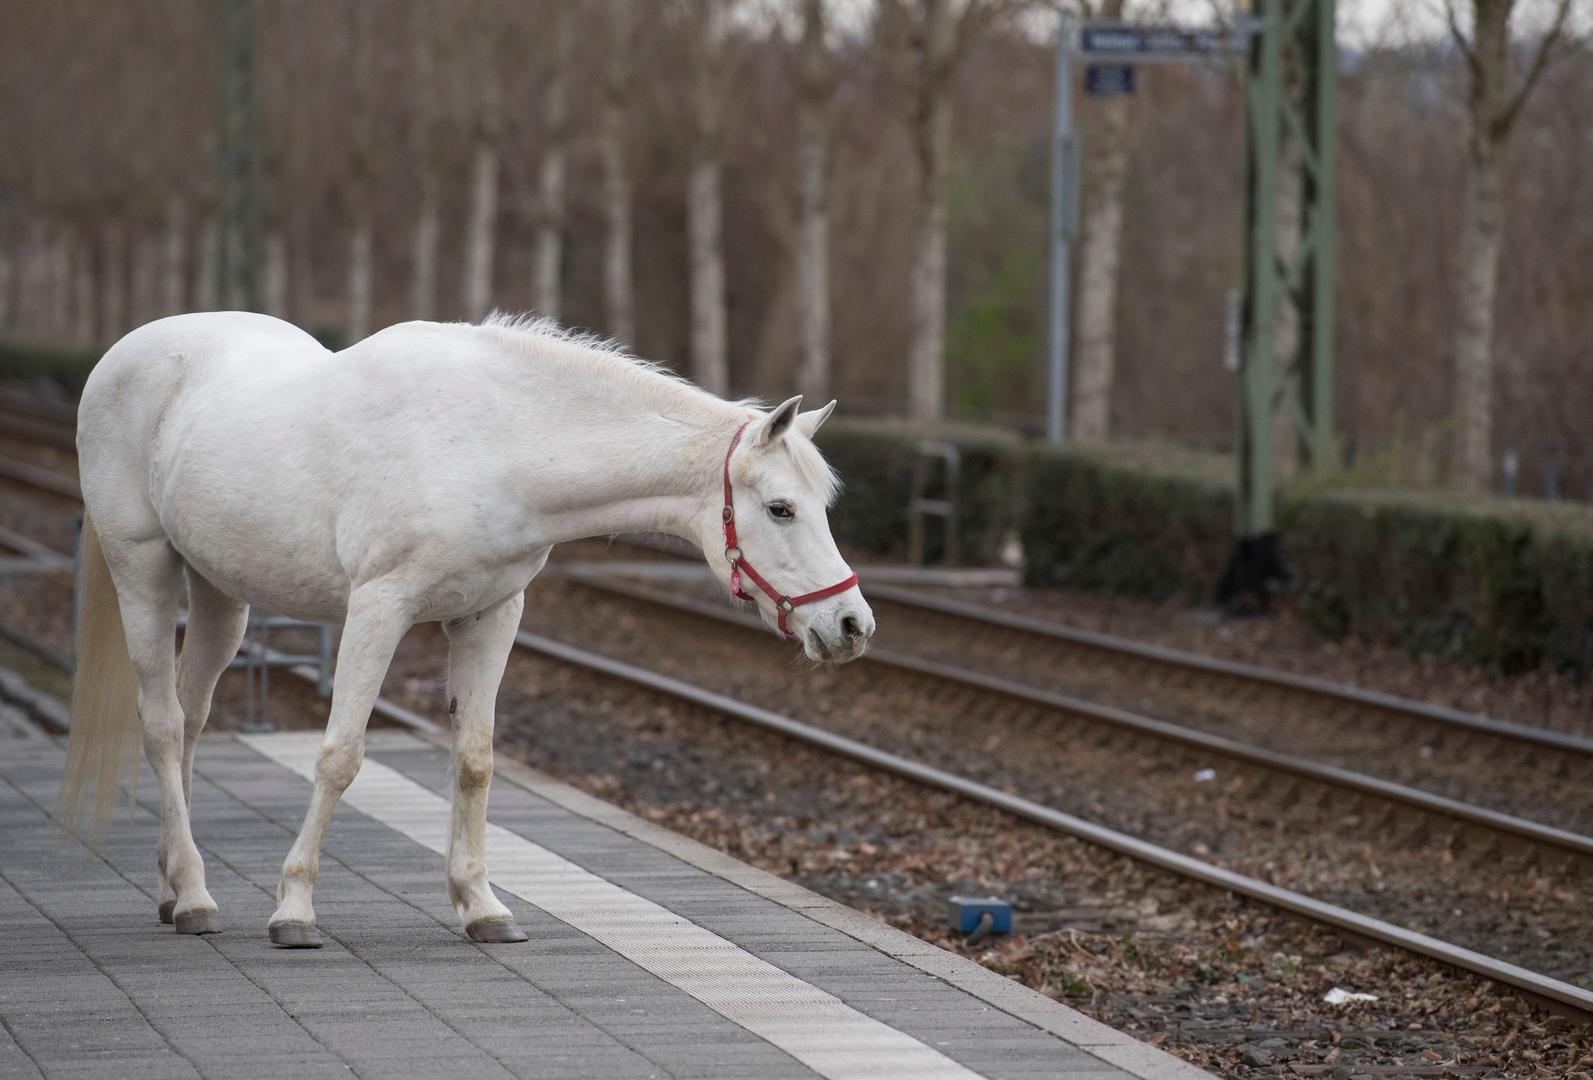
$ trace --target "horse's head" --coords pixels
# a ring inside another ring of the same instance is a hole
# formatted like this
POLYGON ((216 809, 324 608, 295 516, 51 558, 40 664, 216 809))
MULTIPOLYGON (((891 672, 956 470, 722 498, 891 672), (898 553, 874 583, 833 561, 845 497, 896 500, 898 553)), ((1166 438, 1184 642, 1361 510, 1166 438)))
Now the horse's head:
POLYGON ((723 498, 714 500, 713 520, 704 530, 708 563, 733 595, 755 602, 766 623, 801 643, 808 658, 822 662, 846 662, 863 654, 875 627, 873 615, 831 535, 826 511, 836 492, 838 483, 811 439, 834 408, 834 401, 820 410, 800 413, 800 395, 771 411, 749 419, 722 453, 723 498))

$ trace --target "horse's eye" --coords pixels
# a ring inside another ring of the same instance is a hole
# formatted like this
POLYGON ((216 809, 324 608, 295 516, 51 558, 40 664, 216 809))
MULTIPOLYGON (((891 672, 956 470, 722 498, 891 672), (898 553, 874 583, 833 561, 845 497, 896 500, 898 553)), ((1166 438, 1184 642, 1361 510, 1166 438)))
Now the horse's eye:
POLYGON ((775 518, 781 520, 791 520, 795 517, 794 509, 788 502, 774 502, 767 505, 767 508, 770 515, 775 518))

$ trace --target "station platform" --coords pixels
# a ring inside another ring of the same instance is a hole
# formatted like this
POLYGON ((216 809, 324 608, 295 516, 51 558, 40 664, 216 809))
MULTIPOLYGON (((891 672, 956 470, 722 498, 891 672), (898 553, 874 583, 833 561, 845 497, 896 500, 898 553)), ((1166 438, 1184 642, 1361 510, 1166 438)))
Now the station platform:
POLYGON ((100 854, 62 837, 49 817, 65 756, 58 739, 5 738, 0 753, 0 1077, 118 1078, 533 1077, 937 1078, 970 1077, 1186 1078, 1207 1074, 967 960, 501 758, 490 802, 489 863, 495 888, 530 936, 528 944, 479 946, 463 936, 446 896, 441 863, 448 832, 448 755, 441 746, 406 733, 371 732, 364 767, 333 818, 314 900, 326 947, 316 951, 272 949, 265 936, 279 867, 307 805, 319 733, 205 736, 198 751, 193 794, 195 830, 225 932, 207 937, 182 937, 156 921, 154 783, 146 768, 133 813, 120 809, 100 854))

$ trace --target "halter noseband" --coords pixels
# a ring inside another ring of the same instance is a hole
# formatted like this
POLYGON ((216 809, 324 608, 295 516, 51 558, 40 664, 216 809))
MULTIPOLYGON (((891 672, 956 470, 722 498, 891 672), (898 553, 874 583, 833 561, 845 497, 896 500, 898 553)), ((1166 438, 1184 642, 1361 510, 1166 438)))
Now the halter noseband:
POLYGON ((729 469, 730 460, 750 420, 738 428, 732 439, 724 460, 723 471, 723 502, 722 516, 725 544, 725 555, 732 568, 730 586, 732 593, 740 600, 756 603, 756 598, 744 591, 741 585, 741 576, 743 572, 774 602, 778 613, 778 628, 786 638, 794 637, 787 624, 787 617, 796 607, 838 594, 856 585, 858 581, 855 571, 842 581, 828 587, 793 597, 780 593, 745 559, 737 540, 732 491, 729 469))

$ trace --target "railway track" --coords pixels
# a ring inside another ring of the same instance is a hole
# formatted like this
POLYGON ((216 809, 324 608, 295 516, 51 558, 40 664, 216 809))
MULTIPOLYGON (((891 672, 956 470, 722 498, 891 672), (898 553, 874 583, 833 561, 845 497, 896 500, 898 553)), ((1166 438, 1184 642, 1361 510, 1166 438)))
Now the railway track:
MULTIPOLYGON (((1323 769, 1359 774, 1374 788, 1385 785, 1425 792, 1439 802, 1463 803, 1565 832, 1593 835, 1593 803, 1584 796, 1593 786, 1593 739, 1511 723, 1396 696, 1075 629, 1057 623, 867 580, 864 586, 891 652, 927 665, 981 675, 990 683, 1085 700, 1251 747, 1256 751, 1314 762, 1323 769)), ((673 590, 701 598, 716 598, 718 591, 706 575, 665 575, 673 590)), ((654 559, 681 552, 631 540, 630 546, 654 559)), ((651 577, 638 563, 619 573, 651 577)))
MULTIPOLYGON (((1381 918, 1228 867, 1026 795, 987 769, 959 770, 933 760, 937 747, 923 736, 906 740, 919 751, 911 754, 801 719, 736 694, 608 654, 526 630, 517 639, 520 649, 605 678, 614 679, 798 741, 814 748, 978 802, 1031 822, 1074 836, 1196 881, 1226 889, 1362 938, 1383 942, 1492 979, 1593 1020, 1593 991, 1568 980, 1381 918)), ((653 591, 650 596, 631 587, 572 581, 568 587, 607 593, 628 603, 672 608, 694 620, 712 621, 731 631, 742 645, 751 643, 737 614, 653 591)), ((391 702, 384 702, 378 711, 392 721, 424 729, 431 722, 391 702)), ((1110 740, 1095 744, 1095 751, 1120 756, 1123 748, 1110 740)), ((1556 849, 1567 859, 1579 859, 1580 840, 1556 849)), ((916 678, 932 680, 940 677, 908 667, 902 670, 916 678)), ((621 624, 607 611, 599 621, 621 624)), ((1539 847, 1548 841, 1539 836, 1530 842, 1539 847)), ((946 701, 944 692, 929 695, 946 701)), ((761 647, 781 647, 771 640, 761 647)), ((1481 821, 1467 827, 1481 830, 1481 821)))

